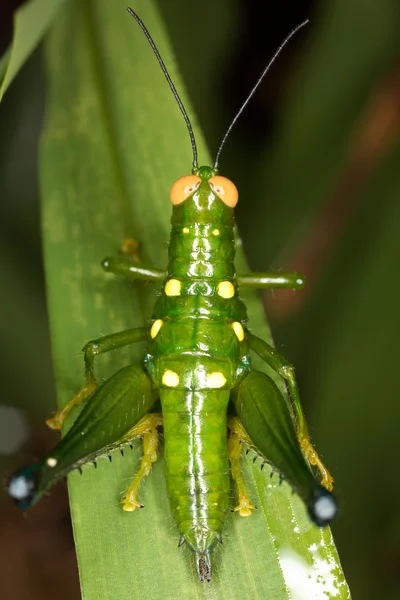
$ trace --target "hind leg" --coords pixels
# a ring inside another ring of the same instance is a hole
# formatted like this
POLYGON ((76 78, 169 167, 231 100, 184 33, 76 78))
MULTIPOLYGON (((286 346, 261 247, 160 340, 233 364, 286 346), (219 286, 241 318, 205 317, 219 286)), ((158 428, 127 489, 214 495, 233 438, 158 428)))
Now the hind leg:
POLYGON ((332 491, 334 480, 311 443, 305 418, 301 405, 299 393, 293 366, 271 346, 259 338, 249 333, 247 339, 250 349, 260 356, 268 365, 286 381, 287 387, 292 403, 289 408, 296 424, 297 436, 300 446, 305 456, 311 465, 316 466, 321 475, 321 483, 327 490, 332 491))

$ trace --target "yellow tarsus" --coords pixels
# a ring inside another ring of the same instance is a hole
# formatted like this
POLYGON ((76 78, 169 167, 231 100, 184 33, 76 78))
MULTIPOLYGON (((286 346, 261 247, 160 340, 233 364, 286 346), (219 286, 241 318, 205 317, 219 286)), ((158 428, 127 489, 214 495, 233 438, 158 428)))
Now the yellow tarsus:
POLYGON ((131 429, 125 437, 128 439, 143 436, 143 455, 139 470, 133 480, 121 502, 123 505, 123 511, 132 512, 137 508, 143 508, 143 505, 137 499, 138 488, 143 478, 147 476, 150 472, 153 464, 157 459, 157 452, 159 444, 159 438, 157 430, 158 426, 162 425, 162 416, 158 414, 151 414, 143 418, 136 426, 131 429))
POLYGON ((139 251, 140 244, 132 238, 127 238, 123 240, 120 248, 120 252, 125 255, 129 257, 133 262, 138 263, 140 262, 139 251))
POLYGON ((73 407, 78 405, 83 402, 96 391, 98 385, 95 379, 91 379, 76 393, 72 397, 67 404, 56 412, 54 416, 46 420, 46 424, 53 430, 61 430, 64 421, 69 413, 73 407))
POLYGON ((299 440, 303 452, 305 456, 309 462, 312 466, 316 466, 319 471, 321 475, 321 485, 325 487, 328 491, 332 491, 333 487, 334 479, 319 457, 318 453, 316 451, 312 445, 309 438, 302 438, 299 440))

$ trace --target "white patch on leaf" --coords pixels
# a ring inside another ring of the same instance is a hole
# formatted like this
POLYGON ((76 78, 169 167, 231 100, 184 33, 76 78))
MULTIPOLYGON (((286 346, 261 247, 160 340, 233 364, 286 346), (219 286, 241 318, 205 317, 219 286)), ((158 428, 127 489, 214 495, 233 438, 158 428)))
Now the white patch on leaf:
MULTIPOLYGON (((338 566, 333 558, 324 557, 323 559, 318 551, 318 544, 312 544, 309 548, 313 561, 313 565, 309 565, 305 560, 292 550, 284 549, 279 553, 281 566, 286 585, 291 595, 292 600, 328 600, 332 598, 337 598, 340 594, 343 582, 338 581, 337 572, 338 566)), ((321 546, 324 545, 322 541, 321 546)))

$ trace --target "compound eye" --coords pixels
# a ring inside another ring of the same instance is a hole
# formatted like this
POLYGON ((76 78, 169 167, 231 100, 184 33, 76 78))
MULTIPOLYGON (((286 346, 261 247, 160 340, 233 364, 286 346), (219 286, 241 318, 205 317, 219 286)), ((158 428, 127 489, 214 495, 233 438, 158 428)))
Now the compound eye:
POLYGON ((222 176, 215 176, 210 178, 208 182, 213 192, 229 207, 234 208, 238 201, 238 191, 235 185, 228 179, 222 176))
POLYGON ((177 205, 181 203, 185 200, 196 191, 200 184, 201 180, 198 176, 194 175, 188 175, 178 179, 172 186, 170 193, 170 200, 173 205, 177 205))

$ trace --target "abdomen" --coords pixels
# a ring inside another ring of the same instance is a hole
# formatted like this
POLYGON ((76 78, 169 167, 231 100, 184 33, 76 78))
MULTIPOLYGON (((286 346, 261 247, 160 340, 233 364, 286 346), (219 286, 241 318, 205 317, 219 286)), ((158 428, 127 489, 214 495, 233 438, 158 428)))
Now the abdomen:
POLYGON ((229 390, 195 389, 191 390, 163 388, 160 393, 164 425, 167 488, 172 510, 177 522, 180 533, 193 551, 199 554, 209 552, 220 536, 224 519, 229 503, 230 484, 227 451, 227 407, 229 399, 229 390))

